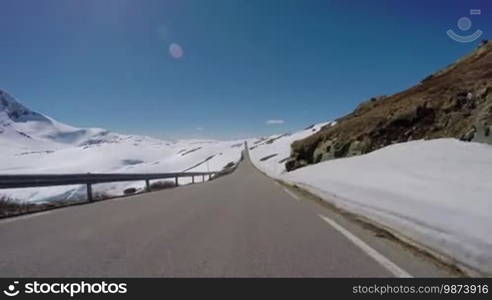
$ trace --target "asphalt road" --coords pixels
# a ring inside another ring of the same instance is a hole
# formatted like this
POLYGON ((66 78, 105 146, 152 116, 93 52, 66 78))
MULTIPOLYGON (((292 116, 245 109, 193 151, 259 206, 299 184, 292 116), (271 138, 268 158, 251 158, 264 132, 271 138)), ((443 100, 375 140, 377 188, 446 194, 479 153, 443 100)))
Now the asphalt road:
MULTIPOLYGON (((0 276, 61 277, 235 277, 387 277, 399 276, 384 262, 385 252, 389 253, 391 260, 411 265, 425 276, 441 275, 432 264, 419 262, 425 267, 416 267, 413 255, 395 246, 377 246, 382 252, 383 261, 376 255, 353 240, 319 216, 319 212, 302 203, 296 195, 289 192, 254 168, 247 157, 234 173, 210 182, 84 205, 55 210, 38 214, 0 221, 0 276)), ((370 246, 373 235, 365 240, 370 246)), ((371 234, 359 232, 358 236, 371 234)))

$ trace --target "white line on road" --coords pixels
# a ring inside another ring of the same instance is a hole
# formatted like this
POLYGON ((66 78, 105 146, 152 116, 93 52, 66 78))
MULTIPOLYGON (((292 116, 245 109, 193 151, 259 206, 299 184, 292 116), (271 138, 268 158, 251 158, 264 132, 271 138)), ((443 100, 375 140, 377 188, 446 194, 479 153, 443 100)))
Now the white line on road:
POLYGON ((300 202, 300 201, 299 197, 290 191, 288 189, 284 188, 284 191, 287 193, 293 198, 297 201, 300 202))
POLYGON ((2 220, 0 220, 0 224, 4 224, 27 219, 35 217, 52 213, 53 212, 52 210, 50 211, 38 212, 20 216, 12 217, 2 220))
POLYGON ((362 250, 367 254, 374 259, 385 268, 395 276, 401 278, 410 278, 414 277, 404 270, 399 267, 387 258, 360 239, 347 230, 343 227, 331 219, 327 217, 320 214, 319 217, 329 224, 335 229, 342 234, 362 250))

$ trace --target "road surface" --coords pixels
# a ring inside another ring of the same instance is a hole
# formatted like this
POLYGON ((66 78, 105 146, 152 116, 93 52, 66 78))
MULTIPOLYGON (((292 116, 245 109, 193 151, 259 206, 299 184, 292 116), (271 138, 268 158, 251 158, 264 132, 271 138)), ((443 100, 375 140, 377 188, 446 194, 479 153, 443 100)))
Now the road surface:
POLYGON ((445 275, 432 264, 395 245, 384 245, 391 242, 372 241, 378 238, 362 229, 353 230, 367 242, 362 246, 343 231, 345 227, 328 223, 333 219, 324 212, 303 203, 300 198, 255 169, 247 156, 234 173, 210 182, 62 209, 0 221, 0 276, 59 277, 141 277, 391 277, 400 275, 388 263, 394 263, 393 267, 414 271, 412 275, 433 276, 445 275))

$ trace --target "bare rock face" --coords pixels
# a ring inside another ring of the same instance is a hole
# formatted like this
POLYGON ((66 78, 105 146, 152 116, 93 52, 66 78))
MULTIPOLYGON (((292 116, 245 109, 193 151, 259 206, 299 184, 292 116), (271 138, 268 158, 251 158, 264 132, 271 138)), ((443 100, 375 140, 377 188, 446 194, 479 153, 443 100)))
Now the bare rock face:
POLYGON ((423 139, 431 139, 449 137, 470 141, 492 144, 492 42, 484 42, 477 50, 447 68, 427 77, 418 85, 392 96, 376 97, 362 103, 350 114, 340 118, 335 126, 326 126, 316 133, 302 140, 297 141, 292 144, 291 158, 285 163, 288 171, 311 164, 332 159, 368 153, 394 143, 423 139))

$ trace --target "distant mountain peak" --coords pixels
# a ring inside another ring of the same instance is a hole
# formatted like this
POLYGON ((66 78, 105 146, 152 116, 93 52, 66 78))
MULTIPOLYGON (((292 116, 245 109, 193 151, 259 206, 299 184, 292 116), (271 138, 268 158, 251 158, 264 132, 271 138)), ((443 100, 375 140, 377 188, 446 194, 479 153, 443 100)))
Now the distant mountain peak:
POLYGON ((0 113, 8 117, 11 121, 16 122, 38 121, 39 122, 51 122, 49 118, 39 113, 33 111, 29 109, 16 100, 16 99, 4 90, 0 89, 0 113))
POLYGON ((4 140, 17 143, 24 144, 27 138, 30 140, 28 146, 35 147, 33 143, 54 145, 51 143, 70 145, 76 145, 85 144, 96 139, 101 143, 110 141, 115 139, 115 136, 111 135, 106 131, 101 129, 86 129, 73 127, 59 122, 49 117, 37 112, 33 111, 22 104, 7 92, 0 89, 0 136, 4 140))

